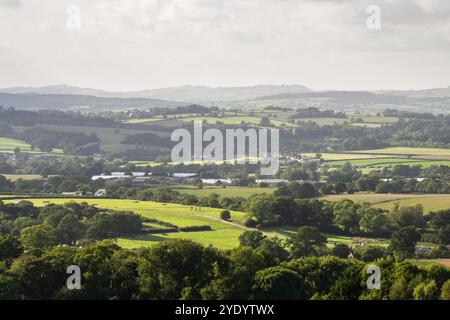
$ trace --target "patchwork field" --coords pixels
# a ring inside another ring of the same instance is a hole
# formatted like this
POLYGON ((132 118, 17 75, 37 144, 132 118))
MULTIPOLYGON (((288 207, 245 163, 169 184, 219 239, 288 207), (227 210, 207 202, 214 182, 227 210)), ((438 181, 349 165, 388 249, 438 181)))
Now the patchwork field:
POLYGON ((374 154, 395 155, 412 155, 427 156, 425 155, 434 156, 450 156, 450 149, 434 148, 422 148, 400 147, 388 147, 390 148, 376 149, 372 150, 368 150, 352 151, 352 153, 363 154, 374 154))
MULTIPOLYGON (((327 238, 329 247, 338 243, 346 244, 351 247, 359 245, 363 243, 367 245, 376 245, 385 247, 389 245, 389 239, 379 239, 362 237, 340 236, 342 235, 324 234, 327 238)), ((283 226, 279 227, 269 228, 270 231, 275 232, 285 237, 289 237, 293 235, 298 229, 298 227, 290 226, 283 226)))
POLYGON ((349 199, 355 202, 368 202, 375 206, 383 209, 390 210, 394 207, 395 203, 398 203, 402 206, 413 206, 419 203, 423 205, 425 214, 431 211, 436 211, 450 209, 450 195, 430 194, 386 194, 364 193, 360 193, 358 194, 332 195, 321 197, 321 199, 331 201, 338 201, 344 199, 349 199))
MULTIPOLYGON (((207 123, 214 124, 221 122, 227 125, 239 125, 243 123, 246 123, 255 125, 259 125, 261 121, 261 117, 255 116, 248 116, 242 115, 244 116, 236 116, 214 117, 190 117, 179 119, 186 122, 197 121, 206 121, 207 123)), ((269 118, 272 125, 277 126, 285 125, 288 126, 293 126, 285 120, 275 118, 269 118)))
POLYGON ((216 193, 222 196, 229 197, 235 197, 237 196, 247 198, 254 194, 266 193, 271 194, 276 188, 241 187, 237 186, 228 186, 224 188, 220 186, 207 186, 200 189, 194 186, 179 185, 171 189, 179 192, 188 194, 192 194, 199 197, 208 196, 213 193, 216 193))
MULTIPOLYGON (((348 160, 377 159, 382 158, 386 158, 386 156, 385 155, 371 154, 366 154, 346 153, 320 153, 321 155, 321 159, 325 160, 326 161, 341 161, 348 160)), ((315 157, 316 153, 301 153, 301 155, 302 155, 310 157, 315 157)))
POLYGON ((12 151, 16 148, 20 148, 21 151, 31 151, 31 149, 30 145, 25 142, 21 140, 6 138, 0 137, 0 152, 8 151, 12 151))
MULTIPOLYGON (((232 222, 228 223, 220 220, 220 215, 221 209, 192 207, 176 204, 168 204, 146 201, 125 200, 111 199, 84 199, 76 198, 58 199, 20 199, 33 202, 37 206, 43 206, 49 203, 53 203, 60 204, 72 201, 79 202, 85 202, 103 208, 118 210, 125 210, 132 211, 145 217, 151 218, 170 223, 182 227, 208 225, 212 228, 212 231, 193 232, 184 232, 161 234, 154 235, 150 234, 128 237, 122 237, 117 239, 118 244, 125 247, 131 247, 148 246, 162 240, 176 238, 192 239, 206 245, 212 245, 224 249, 232 248, 238 246, 238 238, 246 229, 241 225, 245 220, 245 213, 233 211, 231 212, 232 222)), ((16 202, 19 200, 7 200, 5 202, 16 202)))
POLYGON ((16 181, 20 179, 25 180, 38 180, 44 178, 40 175, 32 174, 4 174, 0 173, 0 175, 4 176, 7 179, 12 181, 16 181))

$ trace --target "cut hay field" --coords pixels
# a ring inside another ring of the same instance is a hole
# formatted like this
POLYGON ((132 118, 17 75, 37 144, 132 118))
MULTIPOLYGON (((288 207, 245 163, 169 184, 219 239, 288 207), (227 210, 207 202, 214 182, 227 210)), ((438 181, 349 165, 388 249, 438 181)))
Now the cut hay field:
POLYGON ((191 194, 199 197, 208 196, 213 193, 217 193, 221 196, 230 197, 240 197, 247 198, 254 194, 268 193, 269 194, 273 193, 276 188, 270 188, 248 187, 232 186, 228 186, 224 188, 220 186, 207 186, 200 189, 194 186, 181 185, 172 188, 172 189, 181 193, 191 194))
POLYGON ((402 206, 413 206, 419 203, 423 205, 425 214, 431 211, 436 211, 450 209, 450 195, 442 194, 386 194, 364 193, 357 193, 359 194, 332 195, 320 197, 322 200, 333 201, 338 201, 344 199, 349 199, 355 202, 368 202, 375 206, 386 210, 390 210, 394 207, 395 203, 398 203, 402 206))
MULTIPOLYGON (((80 198, 52 199, 29 199, 19 199, 33 202, 37 206, 43 206, 49 203, 53 203, 60 204, 72 201, 79 202, 85 202, 103 208, 115 210, 123 210, 132 211, 143 216, 174 224, 180 227, 208 225, 212 228, 212 231, 193 232, 183 232, 152 235, 149 234, 129 237, 122 237, 117 239, 118 244, 127 248, 151 245, 158 241, 176 238, 191 239, 199 242, 205 245, 212 245, 224 249, 232 248, 238 246, 238 238, 246 229, 240 225, 245 221, 245 213, 233 211, 231 213, 233 224, 220 220, 220 215, 221 209, 207 208, 200 208, 176 204, 166 203, 168 204, 147 201, 143 201, 111 199, 84 199, 80 198)), ((5 203, 16 202, 18 200, 6 200, 5 203)))

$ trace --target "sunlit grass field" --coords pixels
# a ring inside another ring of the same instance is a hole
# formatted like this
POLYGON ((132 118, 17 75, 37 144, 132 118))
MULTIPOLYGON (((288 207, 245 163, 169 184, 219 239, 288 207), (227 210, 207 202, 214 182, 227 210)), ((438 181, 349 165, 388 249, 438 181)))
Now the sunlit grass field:
MULTIPOLYGON (((222 209, 188 206, 168 203, 166 204, 157 202, 113 199, 60 198, 48 199, 29 199, 7 200, 4 202, 8 203, 20 200, 25 200, 33 202, 37 206, 43 206, 49 203, 53 203, 60 204, 72 201, 79 202, 86 202, 101 208, 126 211, 132 211, 145 217, 151 218, 170 223, 182 227, 208 225, 212 228, 212 231, 193 232, 182 232, 152 235, 148 234, 128 237, 122 237, 117 239, 118 244, 125 247, 135 247, 151 245, 158 241, 175 238, 191 239, 199 242, 205 245, 212 245, 224 249, 234 248, 238 245, 238 236, 243 233, 245 229, 220 221, 220 214, 222 209)), ((235 211, 231 211, 231 221, 241 224, 245 221, 245 213, 235 211)))
POLYGON ((216 193, 222 196, 229 197, 240 197, 247 198, 253 194, 268 193, 268 194, 273 193, 273 191, 277 189, 272 187, 264 188, 251 187, 229 186, 225 187, 217 186, 206 186, 200 189, 194 186, 181 185, 173 188, 172 189, 179 192, 188 194, 192 194, 199 197, 208 196, 213 193, 216 193))
POLYGON ((12 151, 16 148, 20 148, 21 151, 31 151, 31 149, 30 145, 25 142, 21 140, 6 138, 0 137, 0 151, 12 151))
POLYGON ((368 150, 352 151, 352 153, 363 154, 380 154, 401 155, 427 155, 446 156, 450 156, 450 149, 434 148, 423 148, 401 147, 390 147, 388 148, 368 150))
POLYGON ((431 211, 436 211, 450 209, 450 195, 444 194, 386 194, 364 193, 359 193, 357 194, 330 195, 321 197, 322 200, 334 201, 338 201, 342 199, 349 199, 355 202, 368 202, 379 208, 390 210, 398 203, 402 206, 413 206, 419 203, 423 205, 425 214, 431 211))
POLYGON ((18 179, 27 180, 37 180, 42 179, 42 177, 41 175, 33 174, 2 174, 0 171, 0 175, 4 176, 7 179, 13 181, 17 181, 18 179))

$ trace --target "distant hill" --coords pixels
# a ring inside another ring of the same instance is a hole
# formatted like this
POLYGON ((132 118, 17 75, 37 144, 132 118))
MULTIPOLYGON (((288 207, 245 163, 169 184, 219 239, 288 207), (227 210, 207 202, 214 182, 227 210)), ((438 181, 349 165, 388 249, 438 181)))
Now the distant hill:
POLYGON ((437 88, 418 90, 392 90, 390 91, 386 90, 382 91, 378 91, 377 93, 393 95, 402 96, 413 98, 435 98, 450 97, 450 85, 449 87, 443 88, 437 88))
POLYGON ((93 96, 107 98, 138 98, 155 99, 196 103, 219 101, 237 101, 254 99, 261 96, 290 93, 296 94, 300 93, 311 92, 309 88, 299 85, 283 85, 279 86, 271 85, 262 85, 242 87, 221 87, 215 88, 204 86, 183 86, 140 91, 126 92, 116 92, 106 91, 88 88, 81 88, 62 85, 39 87, 17 87, 2 89, 0 91, 4 93, 19 94, 29 93, 46 94, 72 95, 93 96))
POLYGON ((182 102, 168 101, 156 99, 134 98, 110 98, 85 95, 55 94, 18 93, 0 93, 0 105, 6 108, 11 107, 18 109, 45 109, 72 110, 86 108, 99 110, 104 109, 117 109, 140 108, 166 107, 169 108, 186 105, 186 103, 182 102))
POLYGON ((260 100, 288 99, 311 98, 328 98, 332 100, 337 103, 362 104, 371 104, 375 103, 392 104, 403 104, 407 102, 407 98, 401 96, 382 94, 375 94, 371 92, 363 91, 321 91, 319 92, 312 92, 300 94, 282 94, 260 97, 260 100))

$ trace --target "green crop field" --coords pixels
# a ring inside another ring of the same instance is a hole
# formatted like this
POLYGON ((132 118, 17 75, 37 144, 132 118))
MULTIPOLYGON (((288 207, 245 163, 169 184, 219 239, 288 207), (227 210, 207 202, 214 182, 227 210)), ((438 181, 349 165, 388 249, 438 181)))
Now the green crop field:
POLYGON ((325 118, 299 118, 295 119, 296 122, 300 121, 305 122, 310 122, 308 121, 314 122, 320 125, 332 125, 336 123, 338 124, 342 124, 345 122, 350 122, 349 119, 345 118, 327 118, 323 117, 325 118))
MULTIPOLYGON (((332 246, 338 243, 345 244, 349 246, 355 246, 361 243, 368 245, 376 245, 385 247, 389 245, 389 239, 381 239, 362 237, 355 237, 338 235, 328 234, 323 234, 327 237, 328 245, 332 246)), ((282 226, 278 227, 269 228, 267 229, 284 237, 289 237, 293 235, 297 231, 299 227, 289 226, 282 226)))
POLYGON ((0 137, 0 151, 12 151, 16 148, 20 148, 21 151, 31 151, 31 149, 30 145, 25 142, 21 140, 6 138, 0 137))
POLYGON ((173 188, 172 189, 181 193, 192 194, 199 197, 208 196, 213 193, 216 193, 222 196, 229 197, 242 197, 247 198, 253 194, 268 193, 268 194, 272 193, 277 188, 270 188, 248 187, 232 186, 228 186, 224 188, 220 186, 206 186, 201 189, 196 188, 198 187, 192 186, 181 185, 173 188))
MULTIPOLYGON (((150 126, 148 130, 124 129, 101 127, 75 126, 46 124, 44 125, 39 125, 39 127, 43 127, 47 129, 61 131, 82 133, 91 134, 91 133, 95 134, 99 137, 100 141, 100 147, 102 151, 109 152, 118 152, 130 150, 135 150, 135 145, 121 144, 122 140, 128 135, 139 134, 150 132, 156 133, 162 135, 168 135, 168 133, 160 133, 152 130, 150 126)), ((23 129, 19 127, 15 127, 18 132, 22 131, 23 129)))
POLYGON ((402 206, 413 206, 419 203, 423 205, 425 214, 431 211, 436 211, 450 209, 450 195, 444 194, 386 194, 364 193, 357 193, 359 194, 332 195, 321 197, 321 199, 331 201, 338 201, 342 199, 349 199, 355 202, 368 202, 375 206, 383 209, 390 210, 394 207, 395 203, 398 203, 402 206))
POLYGON ((370 128, 378 128, 383 126, 383 124, 377 123, 352 123, 349 125, 354 126, 358 126, 370 128))
MULTIPOLYGON (((179 119, 180 120, 188 122, 195 121, 206 121, 207 123, 214 124, 221 122, 228 125, 239 125, 243 122, 255 125, 259 125, 262 117, 256 116, 226 116, 224 117, 190 117, 179 119)), ((289 123, 285 120, 274 118, 270 118, 271 125, 278 126, 284 125, 287 126, 293 126, 293 124, 289 123)))
POLYGON ((149 118, 137 119, 132 119, 124 121, 124 123, 134 124, 147 123, 162 121, 164 120, 164 118, 160 116, 156 116, 158 117, 149 118))
POLYGON ((7 179, 12 181, 16 181, 20 179, 25 180, 38 180, 44 178, 40 175, 32 174, 4 174, 0 173, 0 175, 4 176, 7 179))
MULTIPOLYGON (((346 161, 347 160, 332 161, 328 161, 328 165, 329 164, 333 166, 341 166, 348 162, 352 164, 354 166, 375 166, 377 165, 384 166, 392 164, 408 164, 414 162, 419 162, 419 160, 403 158, 394 158, 390 157, 392 158, 383 158, 361 159, 353 159, 346 161)), ((413 165, 415 164, 410 164, 413 165)))
POLYGON ((240 227, 245 220, 245 213, 241 212, 231 211, 232 220, 235 224, 226 223, 220 220, 220 215, 221 209, 207 208, 202 208, 177 204, 130 200, 108 199, 59 198, 49 199, 39 199, 26 198, 15 200, 6 200, 7 203, 23 200, 31 201, 37 206, 43 206, 49 203, 53 203, 60 204, 72 201, 79 202, 85 202, 103 208, 118 210, 132 211, 143 216, 174 224, 181 227, 207 225, 211 226, 212 231, 193 232, 183 232, 152 235, 149 234, 117 239, 119 245, 126 247, 135 247, 151 245, 157 241, 174 238, 179 238, 192 239, 206 245, 212 245, 217 247, 226 249, 238 246, 238 237, 245 231, 245 227, 240 227))
MULTIPOLYGON (((325 160, 326 161, 340 161, 349 160, 368 159, 373 159, 386 158, 386 156, 382 155, 361 154, 351 153, 320 153, 321 155, 321 159, 325 160)), ((301 153, 301 155, 311 157, 315 157, 316 153, 301 153)))
POLYGON ((422 148, 400 147, 390 147, 388 148, 369 150, 354 151, 351 153, 362 154, 374 154, 395 155, 419 155, 442 156, 450 156, 450 149, 432 148, 422 148))
POLYGON ((349 113, 348 116, 355 119, 360 118, 364 121, 364 123, 380 124, 384 124, 395 123, 400 119, 396 117, 388 117, 373 115, 366 115, 351 113, 349 113))

